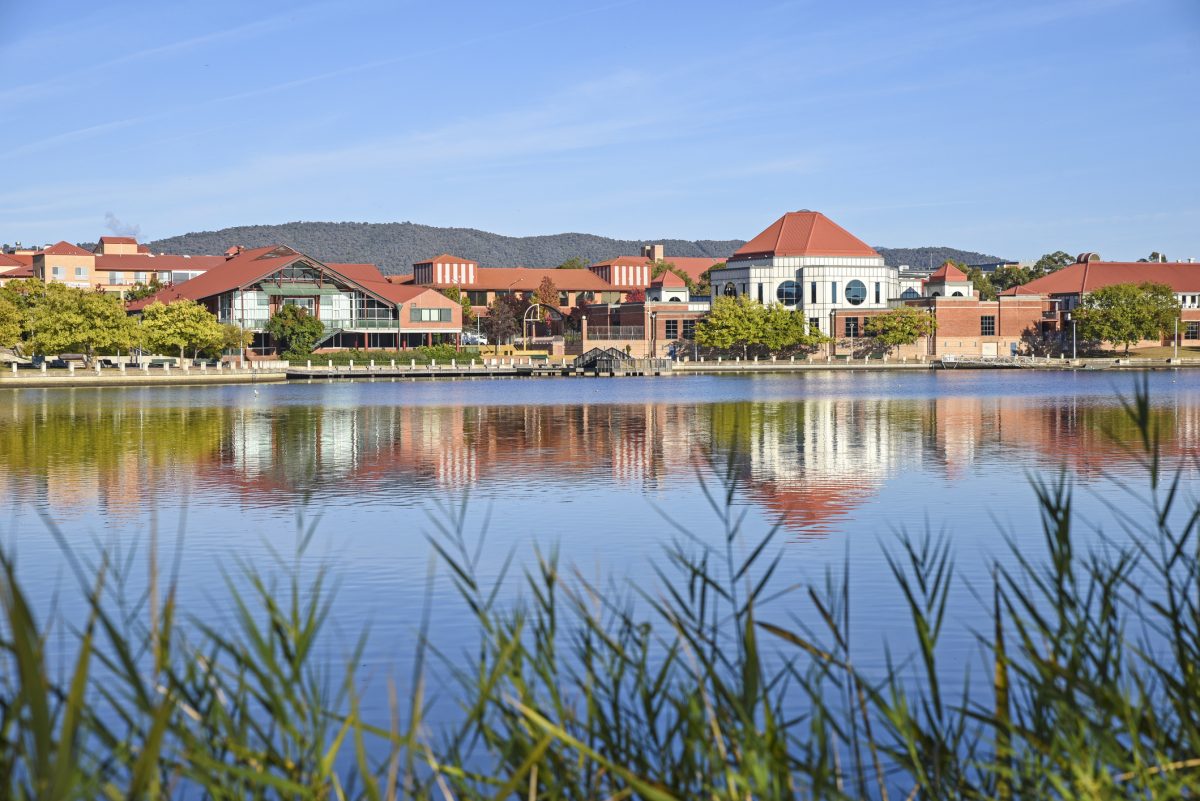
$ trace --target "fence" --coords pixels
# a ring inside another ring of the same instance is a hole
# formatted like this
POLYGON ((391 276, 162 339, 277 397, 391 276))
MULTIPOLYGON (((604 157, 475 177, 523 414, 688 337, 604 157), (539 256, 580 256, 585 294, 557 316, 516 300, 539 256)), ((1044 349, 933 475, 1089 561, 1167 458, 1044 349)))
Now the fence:
POLYGON ((587 333, 587 340, 645 340, 645 328, 641 326, 589 326, 587 333))

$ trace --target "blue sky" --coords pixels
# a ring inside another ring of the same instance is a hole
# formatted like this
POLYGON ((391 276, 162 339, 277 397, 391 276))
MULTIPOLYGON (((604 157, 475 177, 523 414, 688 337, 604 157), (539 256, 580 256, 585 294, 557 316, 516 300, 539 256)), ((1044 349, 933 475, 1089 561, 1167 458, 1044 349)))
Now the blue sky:
POLYGON ((1159 249, 1172 258, 1200 257, 1200 0, 997 0, 993 2, 657 2, 626 0, 486 3, 343 0, 312 2, 107 3, 0 0, 0 96, 7 113, 0 127, 0 242, 83 241, 136 225, 144 240, 195 230, 299 220, 410 221, 520 235, 581 231, 626 238, 749 238, 787 209, 819 209, 873 245, 949 245, 1027 259, 1058 248, 1129 260, 1159 249))

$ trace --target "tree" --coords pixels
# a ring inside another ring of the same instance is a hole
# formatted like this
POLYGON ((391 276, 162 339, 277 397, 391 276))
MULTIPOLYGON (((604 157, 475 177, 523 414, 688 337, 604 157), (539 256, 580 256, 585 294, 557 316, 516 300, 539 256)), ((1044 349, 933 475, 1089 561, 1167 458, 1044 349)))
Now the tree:
POLYGON ((1156 251, 1153 251, 1148 258, 1144 258, 1138 259, 1138 262, 1144 263, 1146 262, 1157 263, 1166 262, 1167 258, 1165 254, 1160 253, 1156 251))
POLYGON ((100 291, 89 291, 81 290, 78 300, 81 315, 85 326, 78 332, 77 343, 90 362, 98 352, 108 353, 126 351, 132 347, 138 334, 136 324, 126 311, 124 304, 117 295, 100 291))
POLYGON ((713 265, 701 273, 700 279, 697 285, 697 294, 706 295, 711 293, 711 272, 715 270, 719 270, 723 269, 727 266, 726 262, 721 262, 713 265))
POLYGON ((22 316, 20 311, 12 301, 6 298, 0 297, 0 347, 7 348, 13 348, 20 342, 22 333, 22 316))
POLYGON ((926 311, 910 306, 901 306, 885 313, 869 317, 864 326, 864 333, 873 338, 889 352, 899 346, 914 344, 919 338, 931 336, 936 331, 936 319, 926 311))
POLYGON ((1075 258, 1061 250, 1043 255, 1034 265, 1031 270, 1031 277, 1035 278, 1044 276, 1057 271, 1075 262, 1075 258))
POLYGON ((1172 288, 1167 285, 1147 282, 1140 284, 1119 284, 1103 287, 1085 295, 1080 306, 1072 312, 1077 335, 1084 339, 1124 345, 1124 353, 1128 354, 1130 347, 1141 340, 1158 338, 1170 331, 1180 316, 1180 306, 1172 288))
POLYGON ((148 282, 137 281, 132 287, 124 291, 124 299, 128 302, 150 297, 158 293, 163 287, 156 275, 152 275, 148 282))
POLYGON ((643 288, 638 288, 626 293, 624 302, 631 303, 636 303, 645 302, 646 298, 645 292, 643 288))
POLYGON ((538 303, 542 305, 557 309, 559 305, 559 290, 549 276, 544 276, 537 289, 534 294, 534 300, 538 303))
POLYGON ((811 327, 801 312, 789 310, 780 303, 774 303, 767 307, 759 322, 761 327, 755 344, 761 345, 768 353, 778 353, 796 349, 811 350, 821 343, 828 340, 816 329, 811 327))
POLYGON ((527 305, 524 300, 515 295, 504 294, 497 296, 488 308, 488 314, 482 321, 482 326, 495 347, 498 354, 501 343, 506 342, 517 333, 520 327, 520 321, 527 305))
POLYGON ((153 302, 142 310, 142 334, 145 345, 152 350, 160 352, 178 351, 180 359, 184 359, 186 350, 191 349, 195 356, 199 351, 218 347, 224 340, 224 331, 214 315, 199 303, 188 299, 181 299, 168 304, 153 302))
POLYGON ((567 270, 576 269, 586 269, 590 266, 588 262, 581 258, 577 257, 572 257, 558 265, 557 269, 567 270))
POLYGON ((442 294, 448 298, 459 303, 462 310, 462 314, 464 327, 469 323, 474 322, 475 316, 472 305, 467 295, 461 291, 458 287, 447 287, 442 290, 442 294))
POLYGON ((229 351, 235 351, 240 354, 246 348, 250 346, 253 341, 254 336, 253 332, 242 328, 238 325, 233 323, 221 324, 221 339, 219 344, 208 349, 216 355, 229 351))
POLYGON ((967 276, 972 282, 974 288, 981 300, 996 300, 997 296, 997 291, 989 277, 979 267, 968 267, 965 271, 967 276))
POLYGON ((1013 287, 1023 285, 1029 282, 1033 278, 1029 270, 1018 266, 1006 266, 995 269, 990 277, 990 282, 997 293, 1013 287))
POLYGON ((745 356, 749 346, 759 343, 765 324, 768 309, 743 295, 736 298, 720 297, 713 301, 710 313, 696 325, 696 341, 701 346, 718 350, 730 350, 739 346, 745 356))
POLYGON ((287 356, 301 356, 310 354, 324 332, 324 324, 302 307, 292 304, 286 304, 273 315, 267 323, 266 330, 279 345, 280 350, 287 356))

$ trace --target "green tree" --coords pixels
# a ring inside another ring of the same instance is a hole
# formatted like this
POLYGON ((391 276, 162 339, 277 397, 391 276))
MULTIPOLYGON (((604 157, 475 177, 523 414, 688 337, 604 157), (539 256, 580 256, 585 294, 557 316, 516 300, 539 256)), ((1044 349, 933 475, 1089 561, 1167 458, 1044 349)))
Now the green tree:
POLYGON ((247 330, 234 323, 221 324, 221 335, 220 342, 208 348, 208 352, 215 356, 220 355, 228 351, 235 351, 239 354, 253 342, 254 335, 252 331, 247 330))
POLYGON ((187 350, 191 350, 195 356, 202 350, 212 349, 224 341, 224 331, 216 317, 200 304, 187 298, 167 304, 155 301, 142 310, 142 332, 145 345, 154 351, 165 352, 177 350, 182 360, 187 350))
POLYGON ((779 353, 798 349, 811 350, 828 339, 821 335, 818 329, 811 327, 801 312, 789 310, 779 302, 766 307, 765 313, 758 322, 761 327, 756 342, 769 353, 779 353))
POLYGON ((17 307, 22 319, 23 334, 32 352, 45 355, 68 352, 83 352, 89 361, 97 354, 125 350, 131 348, 136 335, 136 326, 128 316, 120 299, 114 294, 69 287, 56 282, 47 283, 33 282, 16 288, 5 297, 17 307))
POLYGON ((98 353, 110 353, 127 351, 133 346, 138 335, 137 324, 127 313, 123 302, 117 295, 100 291, 80 290, 79 303, 84 325, 78 336, 79 349, 87 355, 89 361, 98 353))
POLYGON ((1077 335, 1083 339, 1124 345, 1124 353, 1128 354, 1130 347, 1142 340, 1159 338, 1171 330, 1180 316, 1180 306, 1172 288, 1167 285, 1147 282, 1139 284, 1117 284, 1098 289, 1085 295, 1080 306, 1073 311, 1077 335))
POLYGON ((1153 251, 1148 258, 1144 258, 1138 259, 1138 262, 1144 263, 1146 262, 1157 263, 1166 262, 1167 258, 1165 254, 1160 253, 1156 251, 1153 251))
POLYGON ((15 304, 7 298, 0 297, 0 347, 7 348, 13 348, 20 342, 22 334, 22 314, 15 304))
POLYGON ((996 300, 997 296, 997 291, 988 275, 986 275, 979 267, 969 267, 964 271, 972 283, 981 300, 996 300))
POLYGON ((1029 282, 1033 278, 1029 270, 1018 266, 1004 266, 995 270, 990 277, 990 282, 997 293, 1013 287, 1023 285, 1029 282))
POLYGON ((266 330, 278 344, 284 355, 293 357, 311 354, 318 341, 325 331, 324 324, 302 307, 292 304, 286 304, 271 317, 266 326, 266 330))
POLYGON ((1075 262, 1075 258, 1061 250, 1043 255, 1033 266, 1030 271, 1033 278, 1041 277, 1057 271, 1075 262))
POLYGON ((142 299, 155 295, 163 288, 156 275, 151 275, 148 282, 138 281, 129 288, 124 291, 124 299, 128 302, 142 299))
POLYGON ((587 269, 590 265, 588 262, 581 258, 577 257, 571 257, 558 265, 557 269, 569 270, 572 269, 587 269))
POLYGON ((710 313, 696 325, 696 342, 703 347, 726 351, 741 347, 745 357, 749 347, 760 342, 768 313, 766 308, 743 295, 735 298, 719 297, 713 301, 710 313))
POLYGON ((443 295, 452 300, 458 302, 462 310, 462 315, 464 327, 469 323, 474 322, 475 316, 472 305, 467 295, 457 287, 448 287, 441 290, 443 295))
POLYGON ((864 326, 865 335, 872 337, 889 352, 899 346, 914 344, 919 338, 931 336, 936 331, 936 319, 926 311, 910 306, 901 306, 885 313, 869 317, 864 326))
POLYGON ((700 279, 697 285, 697 294, 706 295, 711 292, 711 272, 715 270, 719 270, 723 269, 727 266, 726 262, 721 262, 713 265, 701 273, 700 279))

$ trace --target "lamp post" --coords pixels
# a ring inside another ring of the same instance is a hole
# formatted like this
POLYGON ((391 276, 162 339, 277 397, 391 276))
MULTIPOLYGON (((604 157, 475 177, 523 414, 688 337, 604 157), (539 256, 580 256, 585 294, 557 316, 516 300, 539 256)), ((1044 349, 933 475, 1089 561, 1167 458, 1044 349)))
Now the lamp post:
POLYGON ((1072 358, 1074 362, 1077 357, 1077 348, 1076 319, 1072 313, 1071 317, 1072 329, 1072 358))
POLYGON ((1179 319, 1177 316, 1174 320, 1173 353, 1173 359, 1179 359, 1179 332, 1178 327, 1179 319))

